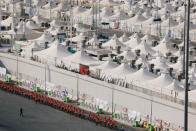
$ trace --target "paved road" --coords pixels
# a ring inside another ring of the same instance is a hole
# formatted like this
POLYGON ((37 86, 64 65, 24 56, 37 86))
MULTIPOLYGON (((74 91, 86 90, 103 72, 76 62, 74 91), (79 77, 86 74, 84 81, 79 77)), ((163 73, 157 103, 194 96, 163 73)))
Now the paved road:
MULTIPOLYGON (((37 104, 33 101, 23 98, 24 97, 14 95, 4 91, 0 90, 0 131, 112 131, 111 129, 102 127, 100 126, 96 126, 95 123, 91 122, 87 120, 82 120, 79 118, 70 115, 61 111, 56 110, 52 108, 41 104, 37 104), (22 107, 24 111, 24 117, 22 118, 19 117, 19 111, 20 107, 22 107)), ((134 131, 135 129, 134 130, 130 130, 130 131, 134 131)))

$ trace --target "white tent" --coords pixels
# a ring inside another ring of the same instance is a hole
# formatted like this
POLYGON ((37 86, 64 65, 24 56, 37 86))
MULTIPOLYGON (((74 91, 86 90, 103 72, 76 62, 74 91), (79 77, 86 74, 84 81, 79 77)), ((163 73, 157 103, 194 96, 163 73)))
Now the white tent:
POLYGON ((82 15, 80 14, 86 11, 86 9, 80 6, 76 6, 78 7, 74 7, 73 10, 73 14, 76 15, 82 15))
POLYGON ((39 43, 51 42, 53 40, 52 35, 46 32, 44 32, 41 37, 40 37, 36 39, 31 41, 37 41, 39 43))
POLYGON ((150 19, 148 18, 152 17, 152 13, 151 13, 150 9, 147 9, 143 14, 143 15, 146 19, 150 19))
POLYGON ((9 26, 13 24, 13 22, 14 20, 17 24, 18 20, 17 18, 14 18, 10 16, 11 17, 9 17, 6 19, 1 21, 0 24, 2 26, 9 26))
POLYGON ((154 79, 149 81, 148 84, 149 87, 156 88, 161 89, 159 88, 164 88, 171 84, 173 81, 173 79, 170 75, 166 74, 160 74, 162 75, 154 79))
POLYGON ((49 24, 54 27, 59 27, 64 25, 64 24, 60 22, 55 19, 56 20, 54 20, 49 24))
MULTIPOLYGON (((181 30, 184 28, 184 22, 180 23, 178 23, 180 24, 174 27, 175 28, 181 30)), ((196 25, 195 25, 191 23, 190 24, 190 30, 192 30, 196 29, 196 25)))
POLYGON ((84 32, 82 33, 86 32, 91 31, 90 28, 83 26, 85 25, 79 24, 75 24, 74 27, 75 27, 77 32, 84 32))
POLYGON ((165 58, 164 58, 160 56, 156 57, 156 58, 151 60, 150 63, 153 64, 154 64, 154 68, 156 69, 160 69, 160 71, 166 72, 168 67, 169 67, 166 63, 166 62, 165 58))
POLYGON ((136 54, 129 50, 127 51, 122 51, 124 52, 118 55, 119 56, 123 56, 125 58, 123 59, 130 60, 134 60, 136 58, 136 54))
POLYGON ((121 41, 123 43, 128 41, 129 40, 130 40, 129 36, 128 38, 125 32, 119 39, 119 41, 121 41))
POLYGON ((56 27, 55 30, 50 31, 50 33, 53 35, 55 35, 60 34, 65 32, 60 28, 62 27, 56 27))
MULTIPOLYGON (((172 95, 174 92, 173 91, 177 92, 181 92, 184 91, 184 88, 181 88, 184 86, 177 80, 173 80, 173 82, 169 85, 166 87, 164 88, 167 90, 171 91, 172 95)), ((166 90, 166 92, 167 92, 167 91, 166 90)))
POLYGON ((113 6, 120 5, 118 3, 113 1, 114 0, 102 0, 101 3, 102 4, 106 6, 113 6))
POLYGON ((111 16, 111 18, 119 20, 126 20, 130 18, 130 16, 126 13, 125 12, 120 10, 120 11, 115 14, 111 16))
POLYGON ((134 34, 131 38, 131 39, 124 43, 129 47, 132 48, 134 48, 140 44, 141 40, 137 34, 134 34))
POLYGON ((89 69, 93 70, 100 69, 104 71, 102 72, 109 70, 111 70, 117 67, 118 65, 115 63, 109 60, 110 61, 105 61, 105 62, 98 66, 95 66, 89 69))
POLYGON ((92 38, 87 42, 91 45, 95 45, 99 43, 99 39, 98 41, 97 37, 95 33, 93 36, 93 38, 92 38))
POLYGON ((140 70, 132 74, 128 75, 127 76, 127 80, 128 80, 135 84, 135 85, 142 86, 142 87, 147 86, 145 84, 150 80, 152 80, 156 78, 156 76, 148 71, 148 70, 141 68, 140 70))
POLYGON ((133 49, 136 50, 140 50, 140 54, 147 55, 149 54, 152 55, 156 53, 149 45, 148 46, 145 40, 143 40, 138 46, 133 49))
POLYGON ((166 53, 171 52, 172 48, 171 47, 171 42, 168 40, 167 35, 159 44, 159 45, 153 48, 155 50, 159 52, 160 52, 165 55, 166 53))
POLYGON ((109 47, 116 48, 118 46, 119 46, 124 49, 125 49, 126 46, 122 43, 120 42, 116 35, 116 33, 112 38, 112 39, 107 42, 103 44, 103 47, 107 47, 105 48, 109 47))
POLYGON ((125 21, 128 23, 135 24, 140 24, 144 22, 145 23, 144 21, 148 20, 141 14, 140 14, 138 15, 137 15, 125 21))
POLYGON ((53 12, 58 11, 65 11, 69 10, 70 7, 67 1, 64 1, 59 4, 58 5, 58 6, 52 9, 53 12))
POLYGON ((42 47, 36 42, 38 41, 32 41, 30 45, 28 45, 23 48, 21 49, 23 49, 22 54, 24 56, 26 57, 24 58, 30 58, 33 54, 33 52, 42 50, 42 47))
POLYGON ((64 65, 68 65, 70 66, 70 65, 74 67, 75 68, 79 68, 79 64, 82 64, 90 66, 95 66, 100 64, 100 62, 86 54, 86 53, 82 51, 79 51, 74 54, 67 57, 65 57, 62 59, 62 63, 63 61, 64 65))
POLYGON ((123 78, 127 76, 125 75, 129 75, 137 71, 135 71, 135 70, 130 67, 130 65, 123 63, 122 64, 115 68, 111 70, 108 70, 110 71, 106 73, 110 73, 111 76, 118 78, 122 78, 123 76, 123 78), (122 75, 119 75, 120 74, 122 75))
POLYGON ((169 67, 171 67, 175 70, 173 71, 180 73, 178 72, 182 72, 183 66, 183 58, 182 57, 178 58, 178 59, 177 63, 169 65, 171 66, 169 67))
MULTIPOLYGON (((42 34, 39 32, 35 31, 31 29, 26 26, 25 22, 20 22, 18 26, 17 27, 17 32, 16 33, 20 35, 23 34, 31 35, 32 34, 42 34)), ((14 29, 7 31, 9 34, 15 34, 15 33, 14 29)))
POLYGON ((178 25, 178 22, 177 22, 172 19, 168 19, 170 18, 167 19, 161 23, 161 26, 166 27, 170 27, 168 26, 173 27, 174 27, 178 25))
POLYGON ((142 40, 146 40, 146 42, 148 45, 152 45, 152 44, 155 39, 150 36, 150 34, 146 34, 142 39, 142 40))
POLYGON ((68 39, 71 40, 74 42, 80 42, 84 39, 85 35, 84 33, 79 33, 81 34, 74 36, 76 37, 70 38, 68 39))
POLYGON ((135 63, 137 65, 143 64, 142 65, 142 67, 147 67, 149 63, 148 61, 143 58, 138 58, 135 63))
POLYGON ((70 56, 71 54, 63 45, 55 43, 56 44, 52 44, 50 48, 40 51, 39 51, 35 53, 34 52, 34 56, 38 56, 39 59, 41 59, 41 61, 46 61, 46 60, 53 63, 55 62, 55 60, 65 57, 70 56))
POLYGON ((100 16, 104 19, 106 17, 110 17, 115 14, 113 12, 110 8, 106 7, 105 7, 102 9, 102 13, 101 11, 100 16))
POLYGON ((32 17, 32 20, 36 22, 36 24, 40 24, 44 22, 48 22, 47 21, 46 19, 41 17, 41 16, 36 15, 32 17))
POLYGON ((32 21, 28 21, 26 24, 27 27, 31 29, 39 29, 41 27, 39 26, 32 21))

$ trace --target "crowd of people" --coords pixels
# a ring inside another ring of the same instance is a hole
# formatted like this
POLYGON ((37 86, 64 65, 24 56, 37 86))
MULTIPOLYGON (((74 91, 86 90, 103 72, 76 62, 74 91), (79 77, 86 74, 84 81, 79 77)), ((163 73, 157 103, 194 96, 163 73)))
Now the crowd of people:
MULTIPOLYGON (((113 129, 117 130, 119 129, 123 131, 124 131, 125 126, 123 125, 119 126, 118 123, 108 116, 102 114, 90 112, 91 111, 85 111, 85 110, 80 108, 76 105, 72 103, 67 103, 61 102, 52 98, 51 98, 44 94, 27 90, 14 85, 15 84, 11 83, 0 82, 0 89, 5 90, 3 91, 8 91, 11 93, 18 95, 23 96, 28 99, 34 100, 37 103, 44 104, 60 110, 61 110, 77 117, 81 117, 79 118, 87 120, 94 122, 97 126, 99 125, 113 129)), ((20 108, 20 116, 23 116, 23 113, 21 113, 22 108, 20 108)))

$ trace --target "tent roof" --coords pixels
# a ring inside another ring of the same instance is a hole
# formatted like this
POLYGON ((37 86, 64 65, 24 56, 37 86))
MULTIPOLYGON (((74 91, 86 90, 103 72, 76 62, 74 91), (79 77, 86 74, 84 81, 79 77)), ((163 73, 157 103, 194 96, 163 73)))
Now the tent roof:
POLYGON ((77 64, 82 64, 92 66, 99 65, 100 63, 100 62, 86 54, 86 53, 82 51, 79 51, 74 54, 64 58, 62 60, 64 64, 68 64, 72 63, 77 64))
POLYGON ((36 55, 39 57, 48 59, 53 58, 53 59, 55 58, 59 58, 66 57, 72 54, 66 49, 65 48, 63 45, 55 43, 56 44, 52 44, 50 48, 42 50, 43 51, 39 51, 33 54, 36 55))

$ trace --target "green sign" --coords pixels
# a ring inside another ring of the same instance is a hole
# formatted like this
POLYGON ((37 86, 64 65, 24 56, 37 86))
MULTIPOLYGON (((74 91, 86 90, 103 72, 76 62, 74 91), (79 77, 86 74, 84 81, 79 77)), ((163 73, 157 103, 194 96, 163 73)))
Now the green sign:
POLYGON ((66 101, 67 103, 71 100, 70 99, 69 97, 66 97, 66 101))
POLYGON ((22 86, 22 82, 20 80, 19 85, 20 86, 22 86))
POLYGON ((40 87, 36 87, 36 92, 40 92, 40 87))
POLYGON ((101 107, 99 110, 99 114, 102 114, 103 113, 103 109, 101 107))
POLYGON ((9 77, 8 80, 9 84, 11 81, 11 77, 9 77))

